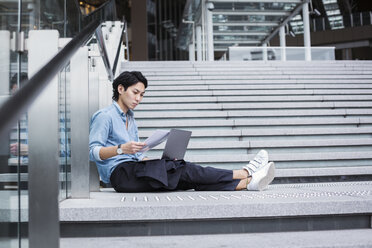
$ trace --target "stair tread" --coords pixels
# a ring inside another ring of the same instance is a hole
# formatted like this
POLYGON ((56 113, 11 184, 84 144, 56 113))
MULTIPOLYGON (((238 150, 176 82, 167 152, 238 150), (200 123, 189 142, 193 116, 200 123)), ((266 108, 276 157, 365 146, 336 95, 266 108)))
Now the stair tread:
MULTIPOLYGON (((368 151, 354 151, 352 152, 322 152, 292 153, 270 153, 270 160, 277 162, 300 161, 320 161, 341 160, 364 159, 372 159, 372 153, 368 151)), ((203 163, 220 163, 221 161, 238 162, 245 162, 249 161, 253 158, 255 154, 234 154, 233 156, 230 154, 224 154, 202 155, 190 155, 186 154, 185 159, 192 162, 203 163)))
POLYGON ((222 192, 218 191, 205 192, 195 191, 160 192, 146 193, 117 193, 109 189, 101 192, 91 192, 91 199, 68 199, 60 202, 60 221, 64 222, 79 221, 93 222, 98 221, 132 221, 139 220, 143 221, 156 220, 206 219, 225 218, 246 218, 292 216, 308 216, 321 215, 370 213, 372 209, 372 198, 371 189, 372 181, 359 182, 327 183, 270 185, 268 190, 259 192, 249 191, 222 192))
MULTIPOLYGON (((212 130, 214 129, 206 130, 194 130, 192 133, 192 137, 219 137, 232 136, 236 137, 249 136, 266 136, 270 135, 275 136, 281 135, 285 136, 292 135, 310 135, 341 134, 368 134, 372 133, 372 127, 360 127, 356 128, 307 128, 285 129, 274 128, 272 129, 266 129, 244 130, 212 130)), ((140 137, 143 138, 149 137, 154 131, 148 131, 140 130, 139 133, 140 137)))

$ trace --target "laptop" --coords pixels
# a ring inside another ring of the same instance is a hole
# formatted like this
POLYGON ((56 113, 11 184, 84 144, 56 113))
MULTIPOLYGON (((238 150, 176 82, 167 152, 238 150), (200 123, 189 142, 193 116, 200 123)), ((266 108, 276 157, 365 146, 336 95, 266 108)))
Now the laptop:
POLYGON ((163 152, 162 159, 169 159, 173 160, 175 159, 180 160, 184 159, 184 156, 186 152, 187 148, 192 132, 190 131, 175 129, 171 129, 168 138, 163 152))
MULTIPOLYGON (((169 131, 158 130, 146 140, 147 146, 143 148, 140 152, 145 152, 156 146, 161 143, 166 139, 167 139, 166 143, 161 159, 166 159, 175 160, 173 159, 182 160, 186 152, 187 148, 192 132, 184 130, 176 129, 172 129, 169 131)), ((149 159, 152 160, 159 160, 157 159, 149 159)))

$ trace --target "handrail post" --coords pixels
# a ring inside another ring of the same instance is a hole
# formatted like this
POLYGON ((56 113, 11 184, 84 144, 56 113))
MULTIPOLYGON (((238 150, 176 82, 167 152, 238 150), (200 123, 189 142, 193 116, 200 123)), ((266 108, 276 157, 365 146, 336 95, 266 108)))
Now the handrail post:
MULTIPOLYGON (((37 98, 32 104, 28 113, 28 126, 29 164, 28 168, 29 208, 29 248, 38 248, 59 247, 59 239, 60 235, 59 222, 59 208, 58 204, 59 188, 59 122, 58 79, 56 75, 51 80, 47 87, 45 87, 37 98)), ((54 30, 29 31, 28 54, 28 69, 29 75, 35 74, 44 64, 58 52, 58 31, 54 30)))
POLYGON ((127 23, 125 20, 125 34, 126 46, 127 54, 127 58, 126 58, 128 62, 130 59, 129 47, 128 38, 128 32, 127 23))
POLYGON ((80 48, 72 58, 70 62, 71 83, 70 85, 71 107, 71 156, 71 196, 74 198, 89 198, 89 152, 89 94, 88 80, 89 75, 88 64, 88 47, 86 46, 80 48))

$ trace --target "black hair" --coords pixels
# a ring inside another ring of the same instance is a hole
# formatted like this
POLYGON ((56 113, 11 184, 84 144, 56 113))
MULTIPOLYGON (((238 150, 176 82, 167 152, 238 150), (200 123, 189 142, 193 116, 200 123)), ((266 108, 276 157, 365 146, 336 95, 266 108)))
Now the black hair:
POLYGON ((140 82, 144 84, 145 88, 147 88, 147 79, 143 76, 141 72, 137 71, 133 71, 129 72, 130 71, 126 71, 122 73, 113 81, 112 85, 113 87, 113 95, 112 100, 117 101, 119 97, 118 86, 121 85, 123 86, 126 92, 127 88, 131 86, 140 82))

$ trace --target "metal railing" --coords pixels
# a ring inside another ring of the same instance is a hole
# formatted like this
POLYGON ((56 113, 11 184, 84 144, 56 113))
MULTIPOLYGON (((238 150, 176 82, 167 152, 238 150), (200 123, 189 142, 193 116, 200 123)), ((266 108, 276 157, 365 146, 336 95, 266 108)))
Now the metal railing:
MULTIPOLYGON (((372 25, 372 11, 368 12, 363 12, 353 13, 345 15, 338 15, 327 17, 319 17, 311 18, 310 23, 312 32, 324 31, 329 30, 334 30, 348 28, 372 25)), ((299 34, 303 33, 302 19, 298 21, 297 25, 295 20, 291 22, 292 26, 292 30, 295 34, 299 34)))

